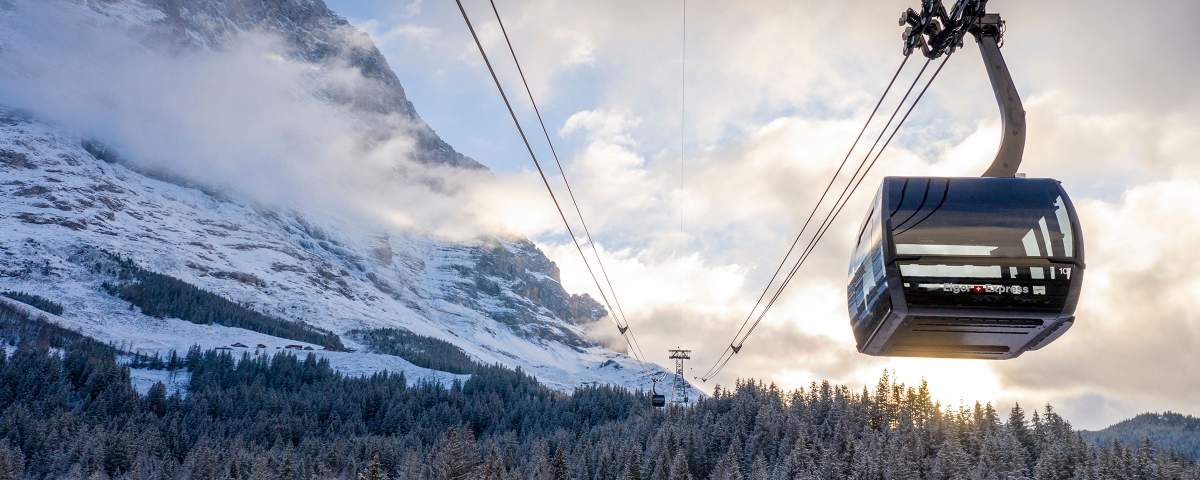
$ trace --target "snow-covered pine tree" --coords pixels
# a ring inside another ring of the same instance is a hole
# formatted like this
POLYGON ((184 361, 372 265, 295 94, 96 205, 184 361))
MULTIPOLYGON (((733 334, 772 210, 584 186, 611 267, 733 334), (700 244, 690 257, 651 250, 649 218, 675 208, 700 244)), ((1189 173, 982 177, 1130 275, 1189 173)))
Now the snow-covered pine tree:
POLYGON ((510 472, 504 457, 495 445, 489 451, 480 472, 480 476, 481 480, 503 480, 516 479, 510 472))
POLYGON ((680 450, 674 457, 671 464, 669 480, 691 480, 693 479, 687 457, 686 452, 680 450))
POLYGON ((715 466, 709 477, 710 480, 743 480, 742 474, 738 459, 739 454, 736 448, 731 447, 721 457, 715 466))
POLYGON ((642 480, 641 465, 641 457, 638 450, 634 448, 628 447, 624 451, 624 458, 621 476, 622 480, 642 480))
POLYGON ((567 480, 571 477, 569 467, 563 447, 558 447, 550 464, 550 475, 553 480, 567 480))
POLYGON ((480 460, 474 435, 469 428, 462 426, 456 426, 447 430, 446 434, 435 448, 430 464, 434 478, 440 480, 465 480, 474 478, 480 465, 480 460))
POLYGON ((937 480, 969 480, 969 473, 973 462, 963 449, 957 434, 952 433, 947 435, 945 440, 938 449, 934 460, 930 478, 937 480))
POLYGON ((0 480, 18 480, 23 478, 25 467, 25 458, 22 452, 19 448, 15 448, 5 439, 0 439, 0 480))
POLYGON ((389 477, 381 464, 378 455, 375 455, 363 471, 358 475, 359 480, 389 480, 389 477))

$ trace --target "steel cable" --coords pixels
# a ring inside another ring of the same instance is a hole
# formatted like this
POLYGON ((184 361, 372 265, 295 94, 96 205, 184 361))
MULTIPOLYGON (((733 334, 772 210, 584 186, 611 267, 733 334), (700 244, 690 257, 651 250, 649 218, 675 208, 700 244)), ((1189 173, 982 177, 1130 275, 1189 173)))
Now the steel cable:
MULTIPOLYGON (((740 336, 767 294, 790 257, 816 213, 828 194, 860 140, 881 106, 907 62, 909 56, 904 56, 848 150, 804 222, 801 229, 794 238, 782 259, 750 311, 733 337, 735 341, 740 336)), ((731 353, 736 354, 732 348, 735 343, 731 343, 709 370, 701 378, 705 381, 712 376, 711 373, 726 355, 731 353)))
POLYGON ((616 308, 614 315, 619 314, 619 319, 624 325, 623 331, 628 333, 633 339, 633 343, 637 348, 641 358, 645 358, 644 353, 641 349, 631 328, 630 323, 611 281, 581 209, 578 203, 559 156, 547 128, 537 103, 532 93, 521 65, 494 0, 489 0, 499 27, 520 77, 523 85, 555 162, 577 216, 580 222, 589 246, 595 257, 602 276, 612 296, 613 302, 616 308))
MULTIPOLYGON (((781 295, 784 290, 821 240, 868 174, 938 75, 950 57, 948 54, 939 65, 890 134, 865 170, 861 169, 899 111, 931 60, 927 60, 888 121, 854 173, 832 208, 825 218, 797 261, 765 307, 739 341, 736 336, 728 349, 740 349, 781 295)), ((718 361, 704 378, 705 381, 717 375, 732 358, 731 354, 723 362, 718 361)))
MULTIPOLYGON (((566 217, 540 162, 537 157, 512 106, 484 49, 465 9, 461 0, 456 0, 457 5, 479 51, 508 111, 549 195, 573 242, 582 259, 587 270, 600 294, 605 305, 610 313, 615 312, 604 291, 583 250, 575 233, 566 217)), ((622 332, 622 336, 629 346, 630 350, 639 361, 644 361, 628 335, 622 332)), ((611 317, 620 330, 622 327, 615 314, 611 317)))

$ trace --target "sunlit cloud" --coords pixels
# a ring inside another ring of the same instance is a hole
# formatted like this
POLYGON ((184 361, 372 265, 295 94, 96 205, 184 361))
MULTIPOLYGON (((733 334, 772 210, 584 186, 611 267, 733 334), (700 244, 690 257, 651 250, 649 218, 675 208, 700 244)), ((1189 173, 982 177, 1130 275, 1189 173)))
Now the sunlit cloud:
MULTIPOLYGON (((1196 311, 1199 232, 1194 232, 1197 164, 1189 158, 1200 139, 1200 96, 1188 81, 1200 68, 1181 45, 1200 38, 1182 19, 1200 13, 1194 3, 1172 2, 1152 11, 1114 1, 1054 4, 1021 0, 1002 7, 1010 26, 1005 52, 1025 100, 1029 129, 1023 173, 1060 179, 1076 201, 1085 230, 1089 261, 1077 326, 1051 346, 1007 362, 871 358, 855 352, 845 314, 844 285, 848 246, 866 200, 884 175, 979 175, 993 158, 1001 131, 988 80, 972 41, 956 56, 783 297, 717 382, 748 375, 794 387, 818 378, 868 385, 885 369, 911 384, 927 378, 940 402, 1055 403, 1079 425, 1094 428, 1145 410, 1195 408, 1200 376, 1163 375, 1161 365, 1185 365, 1185 355, 1200 348, 1196 311), (1139 32, 1131 43, 1109 36, 1097 44, 1066 41, 1120 18, 1139 32), (1061 17, 1083 9, 1089 21, 1061 28, 1061 17), (1174 32, 1183 43, 1149 44, 1161 31, 1174 32)), ((605 254, 635 331, 657 350, 683 343, 696 349, 694 365, 702 371, 719 354, 749 310, 899 59, 893 16, 909 2, 853 3, 816 9, 792 2, 758 6, 690 1, 688 23, 688 155, 679 184, 679 5, 529 3, 511 21, 527 72, 562 92, 569 67, 569 47, 553 40, 558 34, 535 26, 547 23, 577 32, 593 46, 590 76, 569 78, 598 93, 578 101, 554 95, 545 102, 566 121, 552 127, 571 148, 559 150, 605 254)), ((565 285, 576 292, 594 290, 572 246, 532 232, 562 266, 565 285)), ((470 55, 458 59, 468 65, 479 61, 470 55)))

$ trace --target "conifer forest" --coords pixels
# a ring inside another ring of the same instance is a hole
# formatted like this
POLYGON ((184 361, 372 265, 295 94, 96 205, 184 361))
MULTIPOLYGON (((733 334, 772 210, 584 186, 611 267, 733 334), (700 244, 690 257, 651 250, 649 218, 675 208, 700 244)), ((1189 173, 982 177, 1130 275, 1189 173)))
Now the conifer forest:
POLYGON ((927 385, 903 385, 883 374, 873 389, 854 390, 824 382, 792 392, 751 380, 721 388, 690 406, 653 409, 647 394, 614 387, 581 388, 568 395, 545 388, 528 374, 498 366, 474 365, 469 380, 451 385, 411 384, 401 375, 379 374, 364 378, 345 377, 312 354, 241 355, 196 349, 165 359, 122 352, 12 308, 0 312, 0 330, 8 355, 0 356, 0 478, 159 479, 725 479, 1200 479, 1200 465, 1177 454, 1144 443, 1091 446, 1051 406, 998 412, 990 405, 948 406, 932 401, 927 385), (160 382, 141 395, 131 385, 130 368, 168 369, 191 375, 186 391, 171 392, 160 382))

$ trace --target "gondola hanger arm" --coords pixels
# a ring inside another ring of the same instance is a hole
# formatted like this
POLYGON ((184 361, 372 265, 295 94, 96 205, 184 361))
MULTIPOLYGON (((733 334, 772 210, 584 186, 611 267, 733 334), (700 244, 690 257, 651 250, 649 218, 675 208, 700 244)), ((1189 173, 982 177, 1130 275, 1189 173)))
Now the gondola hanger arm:
POLYGON ((918 49, 928 58, 933 59, 952 52, 962 46, 964 37, 969 34, 974 37, 979 48, 1001 114, 1002 136, 996 156, 982 176, 987 177, 1016 177, 1021 164, 1026 134, 1025 112, 1019 95, 1000 49, 1003 43, 1004 22, 998 14, 985 12, 987 0, 958 0, 950 11, 945 10, 941 0, 923 0, 920 13, 910 8, 901 14, 900 25, 908 25, 902 37, 905 56, 918 49))
POLYGON ((984 177, 1015 177, 1021 164, 1026 134, 1025 112, 1019 95, 1000 50, 1003 40, 1004 23, 998 14, 986 14, 980 20, 973 32, 980 50, 1001 114, 1002 134, 1000 145, 995 158, 990 166, 984 173, 984 177))

